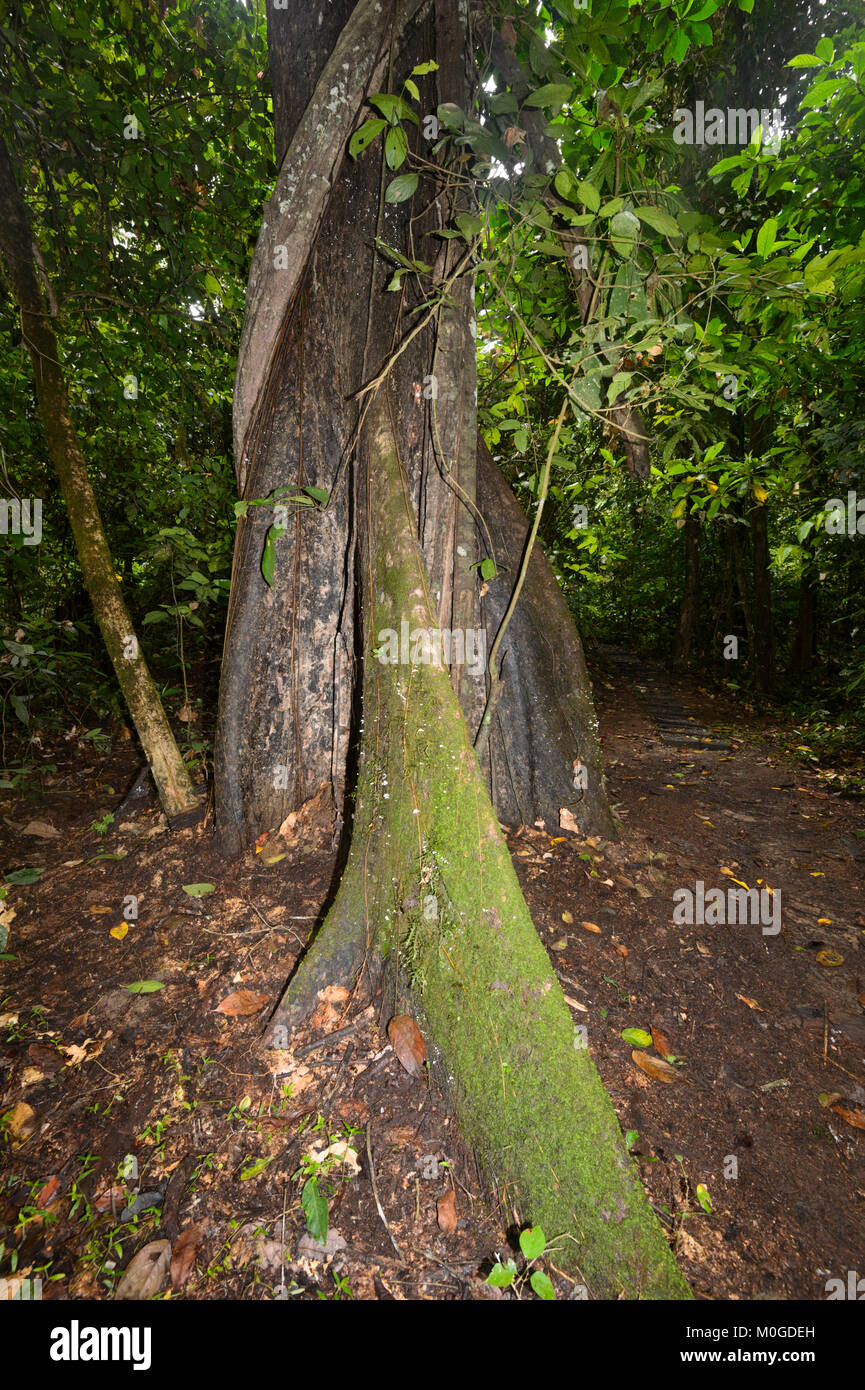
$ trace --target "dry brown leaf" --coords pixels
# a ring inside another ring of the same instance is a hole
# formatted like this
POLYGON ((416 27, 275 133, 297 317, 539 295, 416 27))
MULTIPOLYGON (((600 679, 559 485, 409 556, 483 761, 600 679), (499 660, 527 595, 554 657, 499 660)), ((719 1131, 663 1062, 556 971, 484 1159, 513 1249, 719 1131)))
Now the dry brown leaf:
POLYGON ((167 1240, 157 1240, 148 1244, 132 1258, 118 1285, 115 1295, 116 1300, 147 1300, 159 1292, 168 1274, 171 1254, 171 1243, 167 1240))
POLYGON ((248 1016, 257 1013, 268 1001, 269 995, 245 989, 229 994, 214 1010, 229 1017, 248 1016))
POLYGON ((557 952, 561 952, 566 950, 568 943, 567 938, 563 937, 550 944, 550 949, 557 952))
POLYGON ((177 1290, 185 1284, 193 1271, 196 1253, 202 1237, 201 1227, 192 1223, 178 1235, 171 1253, 170 1264, 170 1276, 173 1289, 177 1290))
POLYGON ((559 813, 559 822, 560 828, 568 832, 579 835, 581 833, 578 825, 572 813, 566 807, 562 807, 559 813))
POLYGON ((653 1026, 651 1026, 651 1032, 653 1043, 657 1052, 663 1057, 667 1057, 671 1051, 668 1040, 664 1034, 653 1026))
POLYGON ((865 1111, 858 1109, 847 1109, 838 1104, 833 1104, 831 1109, 852 1126, 858 1129, 865 1130, 865 1111))
POLYGON ((60 1190, 61 1185, 60 1180, 56 1175, 51 1175, 39 1192, 35 1200, 35 1204, 37 1208, 43 1209, 49 1206, 55 1199, 60 1190))
POLYGON ((746 1004, 750 1009, 758 1011, 763 1011, 762 1008, 756 1000, 750 997, 741 994, 737 994, 736 997, 746 1004))
POLYGON ((416 1075, 422 1072, 426 1056, 426 1047, 416 1021, 408 1015, 397 1015, 392 1018, 387 1027, 388 1036, 395 1053, 403 1068, 411 1075, 416 1075))
POLYGON ((103 915, 111 912, 112 908, 108 906, 91 905, 88 910, 93 915, 103 915))
POLYGON ((451 1190, 437 1199, 437 1223, 442 1232, 447 1235, 452 1234, 457 1228, 457 1216, 455 1202, 455 1190, 451 1190))
POLYGON ((36 1129, 36 1117, 34 1109, 25 1102, 19 1101, 2 1115, 4 1125, 12 1138, 21 1143, 30 1138, 36 1129))
POLYGON ((589 921, 581 921, 580 925, 585 930, 591 933, 600 934, 602 929, 596 924, 589 921))
POLYGON ((562 921, 569 925, 573 923, 574 919, 572 914, 570 911, 564 910, 561 915, 562 921))
POLYGON ((502 38, 507 46, 512 49, 516 48, 517 36, 515 26, 510 18, 506 17, 502 20, 500 27, 500 33, 502 38))
POLYGON ((62 838, 62 832, 58 831, 50 822, 39 820, 32 820, 21 831, 22 835, 33 836, 45 839, 58 838, 62 838))
POLYGON ((661 1058, 655 1058, 641 1051, 634 1049, 631 1054, 632 1060, 637 1067, 652 1078, 668 1084, 675 1082, 679 1079, 676 1069, 661 1058))

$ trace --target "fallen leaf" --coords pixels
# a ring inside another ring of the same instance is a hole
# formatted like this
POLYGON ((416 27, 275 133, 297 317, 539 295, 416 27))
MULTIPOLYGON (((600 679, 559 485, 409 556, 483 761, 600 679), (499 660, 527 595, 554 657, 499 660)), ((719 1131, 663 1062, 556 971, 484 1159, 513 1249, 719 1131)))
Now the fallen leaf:
POLYGON ((559 813, 559 820, 560 828, 568 832, 575 834, 580 834, 580 829, 573 815, 567 808, 563 807, 559 813))
POLYGON ((193 1270, 196 1253, 202 1237, 201 1227, 192 1223, 178 1235, 171 1253, 170 1264, 170 1276, 173 1289, 178 1290, 186 1283, 193 1270))
POLYGON ((346 1248, 346 1241, 338 1230, 332 1228, 328 1230, 326 1241, 321 1242, 307 1232, 301 1236, 297 1246, 297 1255, 319 1260, 333 1255, 346 1248))
POLYGON ((573 915, 567 910, 562 912, 561 917, 563 922, 567 924, 572 924, 574 920, 573 915))
POLYGON ((583 929, 591 933, 598 934, 602 933, 600 927, 594 923, 589 921, 582 921, 580 924, 583 929))
POLYGON ((633 1047, 640 1048, 651 1046, 653 1042, 652 1034, 643 1029, 635 1028, 627 1028, 621 1031, 621 1038, 633 1047))
POLYGON ((3 1123, 11 1137, 20 1143, 24 1142, 32 1136, 36 1129, 36 1118, 34 1109, 25 1102, 19 1101, 2 1115, 3 1123))
POLYGON ((129 925, 128 922, 124 922, 110 929, 109 935, 116 940, 123 940, 127 934, 129 929, 129 925))
POLYGON ((182 885, 183 890, 189 897, 198 898, 209 895, 215 891, 215 884, 203 882, 197 883, 182 885))
POLYGON ((55 828, 51 823, 40 820, 32 820, 21 831, 22 835, 34 836, 45 839, 56 838, 62 838, 62 833, 55 828))
POLYGON ((763 1011, 762 1008, 756 1000, 747 996, 737 994, 736 997, 746 1004, 750 1009, 758 1011, 763 1011))
POLYGON ((257 1013, 268 1001, 269 995, 246 989, 235 992, 224 998, 216 1008, 215 1011, 230 1017, 248 1016, 257 1013))
POLYGON ((837 1104, 833 1104, 831 1109, 852 1126, 858 1129, 865 1130, 865 1111, 858 1109, 847 1109, 837 1104))
POLYGON ((118 1285, 115 1295, 115 1300, 147 1300, 159 1292, 169 1272, 171 1255, 171 1243, 167 1240, 158 1240, 149 1243, 133 1257, 126 1269, 118 1285))
POLYGON ((426 1057, 426 1047, 416 1021, 408 1015, 396 1015, 389 1021, 387 1028, 387 1034, 396 1055, 404 1069, 411 1075, 421 1074, 426 1057))
POLYGON ((652 1026, 651 1030, 652 1040, 656 1050, 661 1056, 666 1057, 669 1055, 670 1051, 669 1043, 665 1035, 658 1029, 652 1026))
POLYGON ((844 958, 840 953, 827 949, 817 951, 816 960, 821 966, 828 967, 836 967, 844 964, 844 958))
POLYGON ((43 1209, 47 1207, 53 1202, 60 1190, 61 1186, 60 1180, 56 1175, 52 1175, 46 1182, 40 1190, 35 1200, 35 1204, 37 1208, 43 1209))
POLYGON ((550 949, 557 952, 563 952, 567 947, 568 943, 567 938, 561 938, 550 944, 550 949))
POLYGON ((835 1092, 822 1092, 818 1094, 818 1100, 821 1107, 826 1108, 833 1106, 841 1099, 841 1093, 835 1092))
POLYGON ((102 915, 110 913, 113 910, 108 906, 91 905, 88 910, 93 915, 102 915))
POLYGON ((565 1001, 570 1007, 582 1012, 588 1012, 588 1007, 570 996, 566 994, 564 996, 565 1001))
POLYGON ((457 1228, 457 1217, 455 1203, 455 1189, 451 1190, 437 1199, 437 1222, 440 1229, 447 1235, 452 1234, 457 1228))
POLYGON ((637 1067, 652 1078, 668 1084, 675 1082, 679 1079, 676 1069, 665 1061, 659 1058, 655 1058, 635 1049, 631 1054, 632 1060, 637 1067))

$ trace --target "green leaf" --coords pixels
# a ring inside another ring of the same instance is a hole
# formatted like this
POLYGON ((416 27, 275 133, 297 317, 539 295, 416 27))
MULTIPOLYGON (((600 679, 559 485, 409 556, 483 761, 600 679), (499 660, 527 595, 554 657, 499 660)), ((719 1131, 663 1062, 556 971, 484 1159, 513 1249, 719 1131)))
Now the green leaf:
POLYGON ((530 1284, 533 1290, 538 1297, 546 1301, 555 1301, 555 1292, 552 1284, 548 1276, 540 1270, 536 1270, 531 1275, 530 1280, 530 1284))
POLYGON ((322 504, 326 504, 329 500, 330 495, 328 491, 320 488, 309 485, 305 485, 302 490, 307 494, 315 501, 322 504))
POLYGON ((265 539, 261 562, 261 574, 268 586, 272 588, 275 570, 275 536, 282 533, 280 529, 273 525, 268 528, 265 539))
POLYGON ((759 229, 756 240, 756 251, 764 259, 769 256, 775 243, 778 224, 775 219, 769 218, 759 229))
POLYGON ((396 126, 400 119, 408 119, 418 126, 419 122, 418 116, 404 99, 400 95, 382 93, 373 95, 369 99, 369 103, 382 113, 391 125, 396 126))
POLYGON ((389 183, 385 195, 386 202, 393 204, 404 202, 413 195, 418 185, 419 177, 415 172, 398 176, 389 183))
POLYGON ((559 196, 567 200, 571 199, 574 191, 575 183, 574 177, 568 169, 561 169, 556 175, 554 181, 554 187, 559 196))
POLYGON ((142 995, 156 992, 164 988, 163 983, 155 980, 140 980, 126 986, 129 992, 136 995, 142 995))
POLYGON ((478 216, 463 212, 456 215, 455 221, 464 239, 469 242, 475 239, 481 232, 483 225, 482 219, 478 216))
POLYGON ((667 213, 656 207, 645 205, 634 208, 639 219, 663 235, 671 237, 681 236, 681 230, 675 219, 667 213))
POLYGON ((184 892, 189 896, 195 898, 200 898, 209 895, 215 891, 215 885, 211 883, 203 882, 201 883, 195 883, 182 886, 184 892))
POLYGON ((636 1047, 646 1047, 651 1046, 653 1041, 651 1033, 639 1028, 627 1028, 622 1031, 621 1036, 624 1041, 630 1045, 636 1047))
POLYGON ((412 76, 424 76, 438 70, 439 65, 435 60, 429 59, 415 66, 412 70, 412 76))
POLYGON ((572 90, 570 83, 549 83, 539 88, 529 95, 523 103, 524 107, 549 107, 560 105, 569 100, 572 90))
POLYGON ((406 134, 401 126, 389 128, 385 140, 385 157, 388 167, 393 170, 399 169, 407 156, 408 148, 408 142, 406 134))
POLYGON ((328 1202, 319 1190, 317 1177, 311 1177, 305 1182, 301 1196, 301 1202, 306 1218, 308 1229, 313 1238, 324 1244, 327 1240, 329 1217, 328 1202))
POLYGON ((696 1186, 696 1195, 701 1206, 707 1214, 711 1214, 712 1209, 712 1202, 708 1190, 704 1184, 701 1183, 696 1186))
POLYGON ((489 557, 486 557, 480 562, 479 569, 482 580, 489 581, 495 578, 497 573, 496 565, 493 559, 489 557))
POLYGON ((204 278, 204 285, 209 294, 213 297, 221 296, 222 290, 219 281, 212 275, 206 274, 204 278))
POLYGON ((510 1259, 507 1264, 497 1263, 491 1271, 486 1281, 489 1286, 500 1288, 508 1287, 513 1283, 516 1273, 516 1264, 510 1259))
POLYGON ((544 1232, 540 1227, 526 1229, 520 1232, 519 1241, 521 1250, 526 1259, 530 1261, 538 1258, 543 1254, 546 1244, 544 1232))
POLYGON ((600 209, 601 203, 600 195, 597 189, 590 183, 586 181, 579 181, 577 185, 577 194, 581 203, 586 207, 588 211, 595 213, 600 209))
POLYGON ((827 35, 820 38, 815 47, 815 54, 823 63, 832 63, 834 59, 834 45, 832 41, 827 35))
POLYGON ((44 868, 30 867, 10 872, 4 876, 6 882, 20 886, 30 885, 38 881, 46 871, 44 868))
POLYGON ((808 54, 800 54, 789 60, 786 66, 793 68, 815 67, 823 65, 820 59, 814 55, 808 54))
POLYGON ((386 120, 380 117, 367 119, 351 137, 348 148, 349 155, 353 158, 364 151, 388 124, 386 120))
POLYGON ((265 1170, 269 1164, 273 1161, 273 1155, 262 1157, 244 1166, 241 1170, 240 1175, 240 1179, 244 1181, 255 1177, 265 1170))

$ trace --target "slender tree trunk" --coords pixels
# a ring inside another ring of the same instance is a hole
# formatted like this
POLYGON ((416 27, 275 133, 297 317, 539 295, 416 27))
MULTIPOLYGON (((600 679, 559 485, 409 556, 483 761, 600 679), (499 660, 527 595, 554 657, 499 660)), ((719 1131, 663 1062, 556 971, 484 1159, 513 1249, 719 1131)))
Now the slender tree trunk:
POLYGON ((72 418, 65 379, 59 358, 58 345, 38 281, 29 218, 5 144, 0 140, 0 202, 5 212, 0 224, 0 244, 12 289, 20 311, 23 337, 32 360, 37 400, 48 446, 60 482, 84 580, 114 670, 167 815, 172 819, 190 813, 197 807, 197 795, 175 741, 127 611, 103 529, 102 520, 72 418))
POLYGON ((751 510, 750 518, 753 552, 754 602, 753 614, 754 628, 754 645, 753 652, 755 683, 758 691, 762 694, 770 693, 775 683, 775 664, 769 544, 768 539, 768 512, 765 504, 759 504, 751 510))
POLYGON ((807 562, 800 581, 795 637, 790 657, 790 671, 799 674, 807 673, 812 667, 816 658, 817 613, 818 607, 818 588, 812 562, 807 562))
POLYGON ((684 528, 685 552, 685 582, 673 652, 673 664, 677 667, 685 667, 689 663, 699 612, 700 592, 700 521, 696 515, 688 515, 684 528))

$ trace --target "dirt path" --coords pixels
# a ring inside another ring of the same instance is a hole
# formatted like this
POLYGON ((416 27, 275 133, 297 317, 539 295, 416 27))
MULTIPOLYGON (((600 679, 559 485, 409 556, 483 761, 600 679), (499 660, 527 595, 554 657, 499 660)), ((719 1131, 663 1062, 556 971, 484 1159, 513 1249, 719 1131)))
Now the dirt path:
MULTIPOLYGON (((330 826, 310 808, 288 844, 273 836, 237 865, 222 864, 206 831, 167 836, 153 807, 142 807, 101 839, 90 826, 107 807, 116 806, 135 769, 131 751, 99 761, 73 746, 61 753, 43 794, 3 794, 4 872, 35 864, 46 872, 30 886, 11 885, 5 907, 14 909, 0 995, 8 1129, 23 1128, 5 1147, 0 1219, 4 1275, 16 1250, 18 1273, 43 1277, 43 1296, 109 1297, 132 1254, 148 1242, 189 1231, 196 1257, 181 1294, 193 1298, 259 1297, 470 1298, 490 1296, 482 1278, 507 1235, 485 1201, 473 1157, 458 1140, 444 1102, 397 1064, 378 1014, 334 993, 313 1025, 284 1052, 258 1056, 253 1043, 327 894, 334 866, 330 826), (300 1197, 314 1151, 324 1163, 319 1184, 330 1205, 331 1253, 309 1244, 300 1197), (33 819, 54 825, 60 839, 22 834, 33 819), (144 979, 162 987, 136 996, 126 986, 144 979), (215 891, 193 898, 182 887, 204 882, 215 891), (122 916, 129 894, 138 898, 138 919, 122 916)), ((619 843, 589 842, 556 827, 513 830, 510 844, 534 917, 641 1166, 641 1173, 697 1294, 709 1298, 824 1298, 827 1279, 865 1268, 865 993, 862 881, 865 821, 861 806, 828 794, 816 776, 784 764, 752 730, 746 738, 722 703, 653 667, 657 696, 669 718, 728 732, 712 748, 679 746, 652 718, 645 670, 614 659, 594 674, 609 785, 623 828, 619 843), (735 887, 735 881, 780 894, 781 924, 691 925, 674 923, 675 891, 735 887), (655 1030, 653 1048, 622 1040, 623 1029, 655 1030), (658 1079, 661 1054, 671 1057, 666 1080, 658 1079)))

